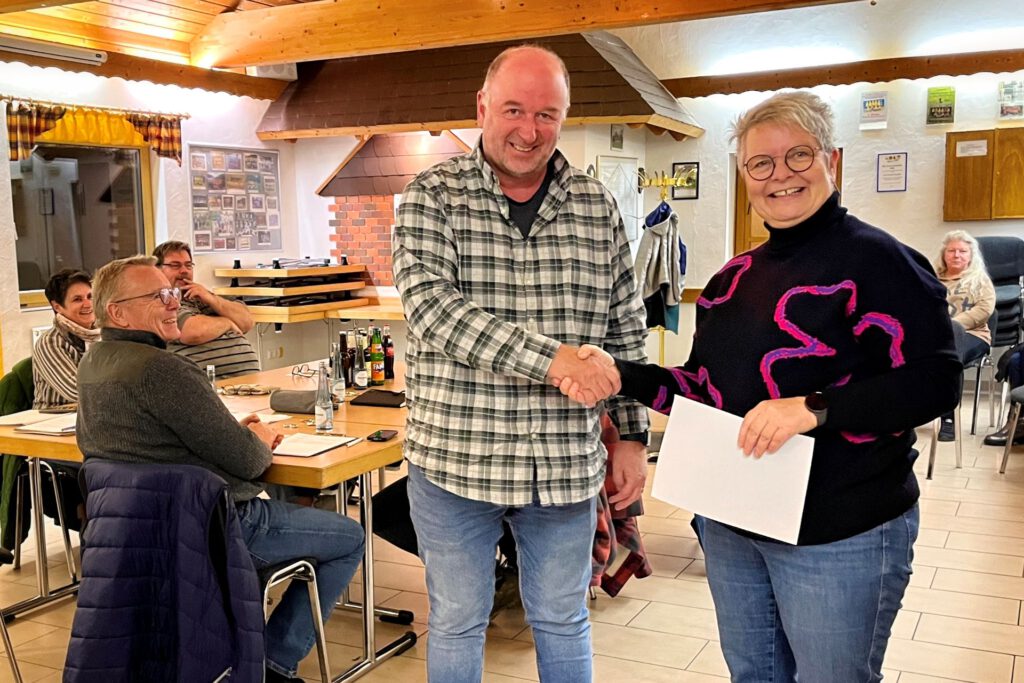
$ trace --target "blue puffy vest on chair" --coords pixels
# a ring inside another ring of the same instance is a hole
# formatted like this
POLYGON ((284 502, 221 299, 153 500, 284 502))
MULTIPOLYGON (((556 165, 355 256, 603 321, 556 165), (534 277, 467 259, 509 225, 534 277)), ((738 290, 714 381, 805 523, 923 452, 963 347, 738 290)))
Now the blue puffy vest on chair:
POLYGON ((84 467, 87 525, 83 533, 82 579, 64 673, 64 683, 175 682, 204 683, 217 680, 230 668, 229 681, 261 682, 264 661, 262 601, 256 573, 242 537, 234 504, 230 501, 224 481, 206 469, 183 465, 129 464, 89 458, 84 467))

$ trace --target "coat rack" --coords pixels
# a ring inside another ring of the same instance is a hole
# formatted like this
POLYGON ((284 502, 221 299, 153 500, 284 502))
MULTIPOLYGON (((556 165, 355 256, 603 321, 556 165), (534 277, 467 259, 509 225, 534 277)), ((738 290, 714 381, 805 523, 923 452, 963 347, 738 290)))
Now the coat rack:
POLYGON ((687 178, 681 172, 674 175, 670 175, 663 171, 659 171, 649 174, 642 168, 638 172, 638 185, 641 190, 651 187, 658 187, 661 201, 666 201, 669 196, 669 188, 686 186, 687 178))

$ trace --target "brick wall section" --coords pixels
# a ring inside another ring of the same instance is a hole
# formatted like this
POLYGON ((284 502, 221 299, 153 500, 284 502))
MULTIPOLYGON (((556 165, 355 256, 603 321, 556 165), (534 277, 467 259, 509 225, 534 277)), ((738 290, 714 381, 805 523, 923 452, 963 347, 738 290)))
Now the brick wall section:
POLYGON ((335 204, 329 205, 332 248, 331 256, 335 259, 346 253, 350 264, 366 266, 370 278, 375 286, 393 286, 391 250, 391 233, 394 220, 394 197, 390 195, 362 195, 335 198, 335 204))

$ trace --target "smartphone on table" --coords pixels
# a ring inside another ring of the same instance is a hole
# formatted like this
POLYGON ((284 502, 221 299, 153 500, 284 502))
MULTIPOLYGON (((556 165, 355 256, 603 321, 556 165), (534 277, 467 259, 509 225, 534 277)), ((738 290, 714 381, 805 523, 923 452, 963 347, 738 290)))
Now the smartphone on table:
POLYGON ((377 430, 366 437, 368 441, 379 442, 384 442, 393 438, 398 434, 397 430, 377 430))

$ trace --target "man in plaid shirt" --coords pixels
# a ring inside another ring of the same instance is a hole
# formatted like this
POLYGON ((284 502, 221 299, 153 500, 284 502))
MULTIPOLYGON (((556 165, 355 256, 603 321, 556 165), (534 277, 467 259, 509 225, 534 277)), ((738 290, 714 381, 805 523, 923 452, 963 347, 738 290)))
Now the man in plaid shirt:
MULTIPOLYGON (((600 183, 572 167, 555 148, 569 105, 569 76, 560 58, 544 48, 524 46, 506 50, 493 61, 477 100, 481 139, 473 153, 443 162, 419 175, 404 191, 394 234, 394 272, 408 321, 407 377, 409 414, 405 456, 409 461, 409 498, 421 556, 425 564, 431 608, 427 666, 431 682, 481 681, 484 638, 494 590, 495 546, 508 519, 519 549, 522 597, 535 640, 541 681, 590 681, 592 676, 590 635, 586 597, 595 524, 595 497, 604 480, 605 457, 596 398, 617 393, 617 379, 597 357, 580 360, 575 349, 590 342, 618 357, 644 359, 645 320, 622 222, 612 197, 600 183), (587 405, 571 403, 551 385, 566 377, 582 384, 587 405)), ((610 503, 620 508, 641 497, 646 473, 647 411, 631 400, 614 397, 602 404, 627 440, 611 474, 619 486, 610 503)))

